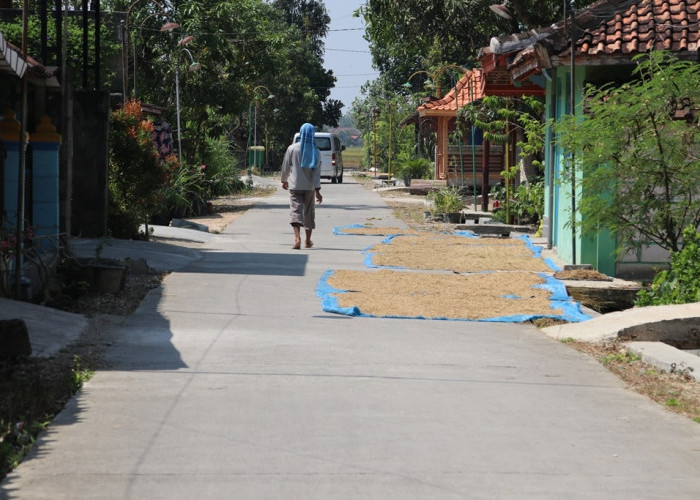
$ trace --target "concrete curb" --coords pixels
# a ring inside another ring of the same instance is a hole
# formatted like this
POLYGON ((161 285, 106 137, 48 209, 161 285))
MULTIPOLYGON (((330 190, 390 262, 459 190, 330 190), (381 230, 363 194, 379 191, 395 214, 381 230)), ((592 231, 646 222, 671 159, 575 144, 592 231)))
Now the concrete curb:
POLYGON ((643 362, 647 363, 667 372, 675 372, 684 370, 688 370, 688 374, 698 381, 700 381, 700 357, 682 351, 662 342, 658 342, 637 341, 626 343, 630 351, 641 356, 643 362))

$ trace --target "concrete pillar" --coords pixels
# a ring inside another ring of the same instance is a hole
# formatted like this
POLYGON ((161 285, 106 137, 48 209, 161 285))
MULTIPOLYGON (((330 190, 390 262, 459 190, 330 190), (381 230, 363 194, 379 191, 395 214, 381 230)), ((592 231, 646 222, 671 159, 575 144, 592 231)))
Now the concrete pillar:
POLYGON ((51 250, 57 248, 59 229, 59 156, 61 141, 61 135, 56 132, 56 128, 51 122, 50 118, 45 115, 37 127, 35 132, 30 135, 30 141, 33 153, 33 222, 34 230, 39 246, 45 250, 51 250))
POLYGON ((5 226, 10 229, 15 229, 17 224, 17 209, 19 174, 19 149, 20 123, 16 118, 16 114, 11 109, 7 109, 4 113, 3 118, 0 122, 0 134, 6 150, 4 181, 4 202, 5 206, 1 208, 6 212, 5 226))

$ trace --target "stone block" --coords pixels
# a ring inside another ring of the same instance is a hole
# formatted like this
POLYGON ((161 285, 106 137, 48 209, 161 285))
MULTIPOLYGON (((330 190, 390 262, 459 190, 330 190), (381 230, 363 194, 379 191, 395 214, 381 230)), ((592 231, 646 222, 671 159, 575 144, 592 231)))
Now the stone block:
POLYGON ((14 359, 31 355, 32 351, 28 329, 23 319, 4 319, 0 321, 0 359, 14 359))

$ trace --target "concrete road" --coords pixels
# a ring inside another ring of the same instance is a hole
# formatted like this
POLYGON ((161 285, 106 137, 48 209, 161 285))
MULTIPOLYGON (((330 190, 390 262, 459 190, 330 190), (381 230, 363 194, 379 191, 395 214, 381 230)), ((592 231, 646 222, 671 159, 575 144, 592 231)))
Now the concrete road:
POLYGON ((365 236, 334 236, 331 228, 375 218, 388 225, 398 225, 378 195, 364 190, 350 178, 342 185, 323 184, 324 204, 319 208, 313 250, 292 251, 286 195, 282 190, 232 224, 222 237, 208 244, 202 259, 167 277, 161 289, 152 292, 129 321, 109 354, 114 369, 98 373, 68 405, 41 439, 37 451, 0 485, 0 497, 11 499, 493 499, 700 499, 700 426, 625 389, 622 383, 594 361, 527 325, 358 318, 323 313, 314 288, 326 269, 362 269, 360 250, 378 240, 365 236))

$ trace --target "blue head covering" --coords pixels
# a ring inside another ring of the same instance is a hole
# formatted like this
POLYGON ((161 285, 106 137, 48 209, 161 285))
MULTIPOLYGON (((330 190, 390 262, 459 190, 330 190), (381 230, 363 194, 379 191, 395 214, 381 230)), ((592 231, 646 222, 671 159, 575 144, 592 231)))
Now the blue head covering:
POLYGON ((319 152, 316 146, 315 139, 315 130, 313 125, 309 123, 306 123, 301 126, 300 132, 301 166, 303 168, 314 168, 317 164, 319 156, 319 152))

